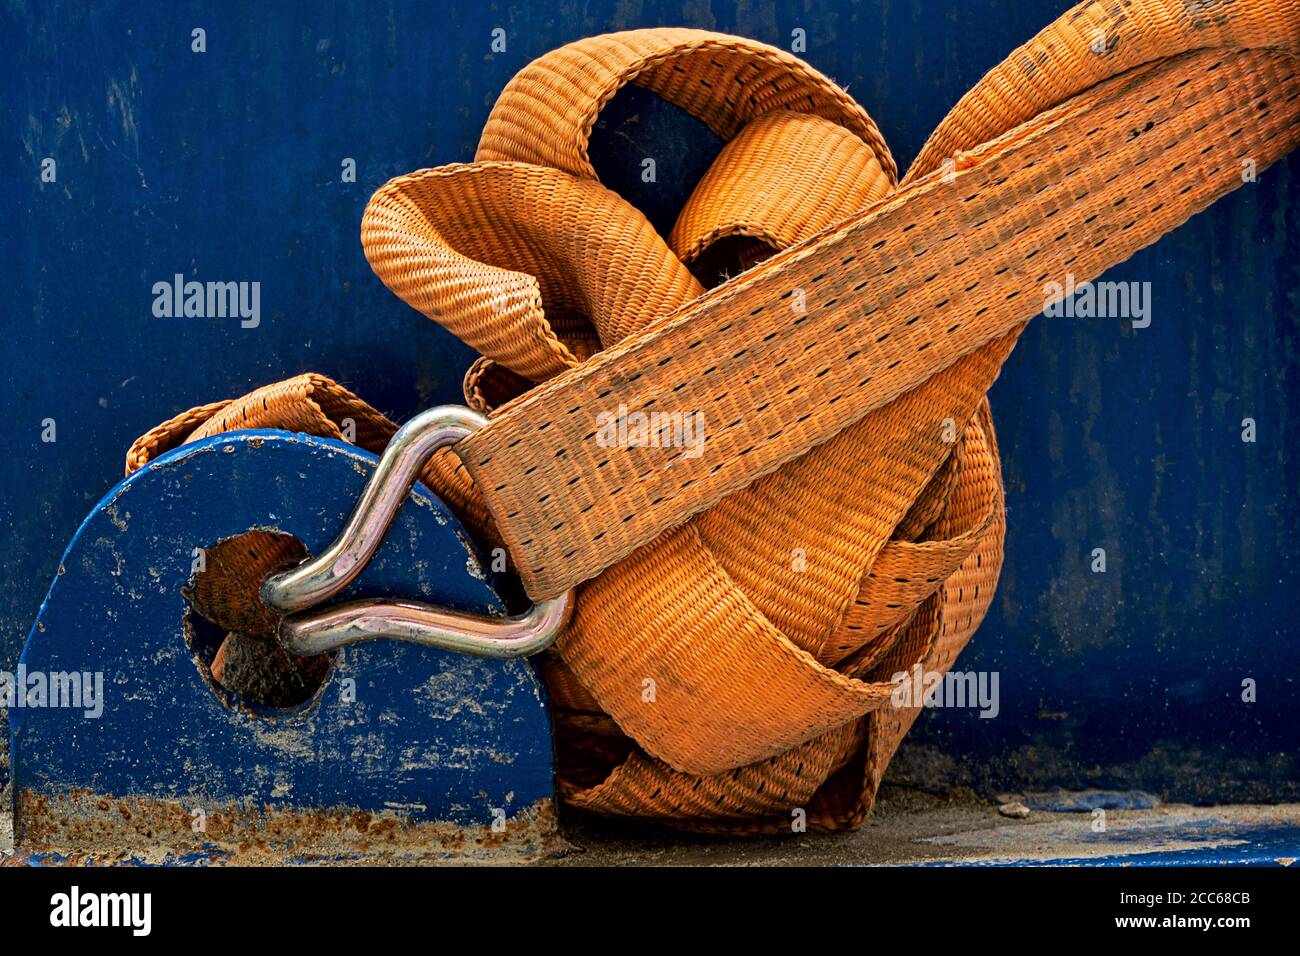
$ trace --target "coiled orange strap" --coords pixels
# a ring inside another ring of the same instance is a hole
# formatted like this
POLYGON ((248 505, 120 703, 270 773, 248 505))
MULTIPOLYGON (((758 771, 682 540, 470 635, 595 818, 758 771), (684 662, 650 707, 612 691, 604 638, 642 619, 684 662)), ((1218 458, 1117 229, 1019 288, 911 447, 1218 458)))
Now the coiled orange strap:
MULTIPOLYGON (((485 354, 466 378, 467 400, 494 413, 492 423, 431 464, 425 478, 486 538, 505 545, 531 595, 545 598, 581 582, 577 614, 543 667, 555 704, 562 794, 573 806, 703 828, 787 829, 802 812, 812 827, 855 827, 867 813, 884 769, 916 712, 891 702, 895 672, 946 670, 984 617, 1001 569, 1004 513, 996 443, 985 395, 1026 321, 1042 309, 1045 282, 1092 279, 1241 183, 1244 160, 1263 169, 1300 140, 1300 7, 1295 0, 1219 3, 1140 0, 1081 4, 1010 56, 956 106, 899 187, 894 163, 873 121, 835 85, 786 53, 757 43, 693 30, 646 30, 585 39, 539 58, 511 80, 487 122, 476 162, 399 176, 374 195, 361 225, 364 250, 375 271, 399 296, 485 354), (686 203, 667 242, 631 206, 599 183, 586 151, 598 111, 628 81, 647 87, 698 117, 729 142, 686 203), (700 415, 704 440, 698 449, 667 441, 611 448, 599 435, 610 414, 700 415), (720 269, 746 272, 706 292, 698 277, 720 269)), ((304 377, 180 417, 136 442, 129 467, 188 437, 252 425, 331 429, 355 397, 323 377, 304 377)), ((381 445, 390 426, 378 423, 358 443, 381 445)))

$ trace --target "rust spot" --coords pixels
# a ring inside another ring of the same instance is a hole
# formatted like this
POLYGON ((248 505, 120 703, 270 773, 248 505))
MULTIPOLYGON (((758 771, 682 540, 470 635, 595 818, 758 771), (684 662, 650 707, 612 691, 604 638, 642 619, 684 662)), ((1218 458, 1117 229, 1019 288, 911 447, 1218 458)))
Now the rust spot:
POLYGON ((289 862, 345 864, 358 863, 411 864, 463 860, 527 862, 560 854, 568 847, 558 833, 553 801, 541 800, 507 820, 502 832, 493 832, 490 825, 468 827, 452 821, 414 821, 399 811, 370 812, 356 808, 290 809, 239 803, 213 806, 196 797, 183 803, 143 797, 105 795, 77 789, 51 796, 23 789, 15 795, 15 857, 39 853, 57 853, 68 861, 109 863, 130 860, 161 862, 181 856, 199 855, 210 862, 241 865, 274 865, 289 862), (205 815, 202 829, 196 833, 191 809, 202 807, 205 815))

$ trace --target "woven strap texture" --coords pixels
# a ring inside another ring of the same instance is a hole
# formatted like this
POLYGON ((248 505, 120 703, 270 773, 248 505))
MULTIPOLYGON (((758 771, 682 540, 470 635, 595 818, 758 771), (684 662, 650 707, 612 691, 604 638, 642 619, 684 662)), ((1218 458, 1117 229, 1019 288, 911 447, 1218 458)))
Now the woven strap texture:
MULTIPOLYGON (((886 765, 918 712, 892 703, 893 675, 917 666, 945 672, 985 615, 1001 566, 1005 520, 999 460, 986 394, 1025 322, 1042 309, 1044 282, 1092 279, 1241 183, 1244 159, 1265 168, 1300 139, 1300 1, 1082 3, 994 68, 943 121, 900 186, 894 161, 872 120, 833 83, 779 49, 696 30, 643 30, 585 39, 539 58, 510 81, 487 122, 476 161, 395 178, 372 198, 361 227, 366 257, 392 291, 484 354, 465 377, 468 403, 493 415, 488 427, 432 461, 423 478, 488 542, 505 544, 530 595, 543 598, 580 583, 576 616, 542 666, 554 703, 561 793, 572 806, 708 830, 786 830, 800 811, 813 829, 856 827, 868 812, 886 765), (649 88, 699 118, 728 142, 662 239, 641 213, 599 183, 586 147, 600 109, 628 81, 649 88), (598 430, 622 410, 702 415, 703 446, 608 447, 598 430), (747 271, 707 291, 700 280, 747 271)), ((182 441, 239 427, 283 427, 337 437, 344 416, 357 422, 357 444, 378 451, 394 426, 332 381, 311 374, 183 414, 140 438, 128 456, 128 470, 182 441)))

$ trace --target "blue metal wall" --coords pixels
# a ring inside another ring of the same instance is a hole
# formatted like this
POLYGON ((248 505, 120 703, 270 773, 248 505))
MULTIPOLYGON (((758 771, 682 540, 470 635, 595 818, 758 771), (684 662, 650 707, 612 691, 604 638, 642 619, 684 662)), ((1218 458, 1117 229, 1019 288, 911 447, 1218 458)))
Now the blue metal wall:
MULTIPOLYGON (((357 227, 368 195, 393 174, 471 157, 482 122, 502 85, 530 58, 583 34, 672 23, 735 32, 788 47, 793 28, 807 30, 807 60, 845 85, 878 121, 903 166, 948 109, 989 67, 1068 6, 1059 0, 805 3, 552 2, 529 8, 487 3, 161 4, 12 2, 0 17, 4 70, 0 120, 0 197, 8 226, 0 235, 0 306, 6 330, 4 460, 0 467, 0 668, 11 668, 64 546, 86 511, 121 476, 123 452, 136 435, 175 411, 308 369, 332 375, 399 420, 435 402, 455 400, 470 352, 383 289, 362 258, 357 227), (262 282, 262 325, 242 330, 236 320, 154 319, 151 286, 180 272, 193 279, 262 282), (40 183, 40 161, 57 160, 57 183, 40 183), (490 32, 504 27, 508 52, 490 53, 490 32), (207 53, 191 53, 192 28, 206 29, 207 53), (339 181, 344 158, 356 159, 357 183, 339 181), (42 420, 56 420, 57 442, 41 442, 42 420)), ((1296 318, 1300 313, 1300 161, 1293 156, 1106 277, 1152 282, 1153 324, 1137 331, 1122 319, 1039 319, 1025 335, 993 392, 1009 497, 1008 560, 997 602, 960 667, 999 670, 1002 714, 994 721, 952 711, 928 713, 898 770, 994 787, 1025 783, 1138 783, 1176 796, 1296 796, 1300 645, 1292 603, 1299 590, 1296 318), (1089 571, 1092 548, 1107 548, 1107 573, 1089 571), (1240 441, 1242 418, 1258 421, 1258 443, 1240 441), (1242 679, 1258 681, 1258 702, 1240 701, 1242 679)), ((593 152, 605 180, 665 225, 717 145, 698 125, 630 90, 607 109, 593 152), (644 155, 657 157, 658 184, 639 182, 644 155)))

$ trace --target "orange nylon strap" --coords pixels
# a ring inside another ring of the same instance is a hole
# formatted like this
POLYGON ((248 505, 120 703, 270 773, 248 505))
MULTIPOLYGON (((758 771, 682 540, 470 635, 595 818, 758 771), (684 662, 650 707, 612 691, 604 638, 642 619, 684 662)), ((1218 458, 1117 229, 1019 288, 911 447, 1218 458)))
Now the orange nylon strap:
MULTIPOLYGON (((559 789, 571 806, 704 829, 786 829, 799 812, 812 828, 856 826, 868 811, 883 771, 918 710, 890 699, 897 671, 945 672, 984 617, 1001 567, 1005 516, 996 441, 985 395, 1026 320, 1042 308, 1044 282, 1091 278, 1239 184, 1244 158, 1261 169, 1296 144, 1300 106, 1298 0, 1213 4, 1175 0, 1118 1, 1077 6, 989 74, 946 119, 898 191, 895 165, 871 119, 830 81, 778 49, 694 30, 649 30, 585 39, 530 63, 503 92, 485 130, 477 162, 400 176, 375 194, 362 223, 363 248, 379 276, 400 296, 485 354, 466 375, 466 399, 495 416, 484 430, 433 461, 424 476, 485 540, 506 545, 531 594, 544 597, 582 580, 574 619, 542 667, 555 710, 559 789), (599 110, 624 82, 637 82, 683 107, 729 140, 663 241, 639 212, 597 182, 585 146, 599 110), (599 415, 627 410, 704 415, 701 447, 607 447, 599 415), (707 293, 698 277, 760 265, 707 293)), ((131 468, 186 438, 253 424, 337 435, 342 414, 359 422, 357 442, 378 447, 392 424, 323 376, 304 376, 184 414, 143 436, 127 458, 131 468)))
POLYGON ((934 173, 809 243, 779 255, 532 392, 457 449, 485 496, 531 597, 548 598, 586 580, 655 537, 834 435, 996 337, 1006 334, 1043 309, 1043 282, 1070 272, 1080 282, 1094 278, 1242 183, 1242 159, 1253 159, 1261 169, 1295 147, 1297 107, 1282 94, 1294 81, 1295 58, 1288 55, 1211 53, 1175 59, 1108 83, 966 158, 967 168, 948 178, 934 173), (610 450, 597 440, 601 415, 621 404, 631 411, 703 413, 706 442, 694 458, 678 446, 610 450))

